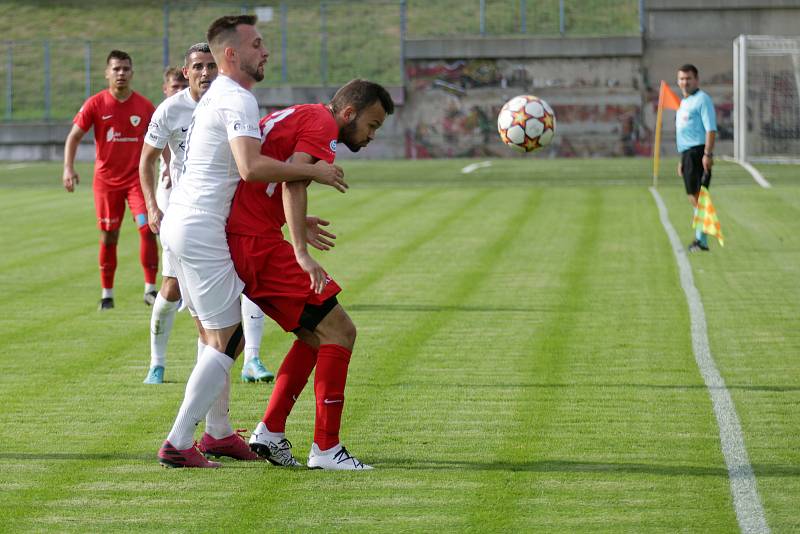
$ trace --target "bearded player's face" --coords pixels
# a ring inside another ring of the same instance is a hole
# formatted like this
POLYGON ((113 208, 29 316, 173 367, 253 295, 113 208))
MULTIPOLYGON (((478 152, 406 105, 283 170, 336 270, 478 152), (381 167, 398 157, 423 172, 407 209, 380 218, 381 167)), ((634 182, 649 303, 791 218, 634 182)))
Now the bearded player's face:
POLYGON ((382 125, 385 119, 386 114, 379 100, 373 103, 356 114, 354 110, 355 118, 350 122, 341 128, 339 136, 339 141, 343 143, 353 152, 357 152, 368 144, 374 139, 376 132, 382 125))
POLYGON ((237 27, 237 31, 239 39, 239 45, 236 50, 239 55, 239 65, 241 70, 252 78, 254 81, 259 82, 264 79, 264 65, 266 64, 269 54, 263 43, 263 39, 260 33, 254 26, 243 24, 237 27))

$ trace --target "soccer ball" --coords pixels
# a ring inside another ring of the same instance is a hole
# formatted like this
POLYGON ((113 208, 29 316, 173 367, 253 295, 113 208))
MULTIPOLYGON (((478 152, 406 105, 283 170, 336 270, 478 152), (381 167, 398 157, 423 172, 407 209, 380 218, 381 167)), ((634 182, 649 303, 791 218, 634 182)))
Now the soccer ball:
POLYGON ((511 99, 502 107, 498 117, 498 130, 502 141, 510 147, 523 152, 530 152, 549 145, 555 133, 556 125, 556 119, 553 110, 544 100, 532 95, 520 95, 511 99))

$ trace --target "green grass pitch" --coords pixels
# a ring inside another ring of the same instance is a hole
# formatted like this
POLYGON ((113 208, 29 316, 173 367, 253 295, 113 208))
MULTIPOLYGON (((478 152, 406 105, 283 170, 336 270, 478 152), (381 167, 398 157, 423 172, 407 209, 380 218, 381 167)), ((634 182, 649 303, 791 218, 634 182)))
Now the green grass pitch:
MULTIPOLYGON (((650 191, 649 160, 551 160, 533 159, 495 160, 492 166, 464 175, 459 170, 471 161, 343 162, 352 189, 344 195, 315 186, 310 193, 311 212, 331 219, 338 238, 335 250, 316 255, 344 289, 341 300, 360 330, 351 366, 342 435, 350 450, 377 470, 358 474, 279 469, 262 464, 226 461, 220 470, 164 470, 154 457, 175 416, 195 354, 194 328, 187 314, 180 314, 173 329, 164 386, 142 385, 149 360, 149 309, 143 305, 137 236, 130 219, 123 224, 114 311, 98 314, 99 282, 89 166, 81 166, 83 181, 75 195, 63 192, 58 164, 0 164, 0 531, 15 532, 347 532, 458 531, 495 532, 734 532, 738 529, 711 401, 692 355, 687 303, 678 279, 676 263, 650 191)), ((760 167, 774 188, 760 189, 739 166, 718 162, 711 190, 725 233, 727 246, 689 257, 706 312, 712 353, 735 402, 768 523, 774 532, 799 531, 800 471, 800 178, 797 167, 760 167)), ((234 425, 251 429, 262 413, 272 386, 233 383, 231 412, 234 425)), ((670 160, 663 165, 660 190, 682 240, 691 240, 689 205, 670 160)), ((308 453, 313 425, 313 388, 305 390, 286 429, 300 459, 308 453)), ((268 322, 261 356, 274 371, 292 339, 268 322)))

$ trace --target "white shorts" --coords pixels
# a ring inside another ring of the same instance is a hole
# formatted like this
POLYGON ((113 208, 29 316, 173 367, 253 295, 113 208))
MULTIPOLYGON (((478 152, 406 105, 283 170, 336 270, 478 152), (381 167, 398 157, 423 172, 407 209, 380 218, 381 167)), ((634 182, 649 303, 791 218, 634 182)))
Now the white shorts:
POLYGON ((172 204, 161 223, 161 239, 165 258, 170 262, 178 280, 183 301, 193 315, 199 319, 205 329, 220 329, 232 326, 241 322, 240 296, 245 285, 236 273, 228 247, 225 230, 226 219, 220 215, 172 204))
MULTIPOLYGON (((166 249, 162 253, 162 269, 161 273, 163 277, 177 278, 177 275, 171 259, 171 255, 166 253, 166 249)), ((162 243, 162 250, 163 248, 163 241, 162 243)))
POLYGON ((158 207, 162 213, 166 213, 169 202, 169 198, 170 194, 173 189, 174 184, 173 183, 169 189, 165 187, 168 178, 164 176, 160 176, 157 186, 156 193, 156 202, 158 207))

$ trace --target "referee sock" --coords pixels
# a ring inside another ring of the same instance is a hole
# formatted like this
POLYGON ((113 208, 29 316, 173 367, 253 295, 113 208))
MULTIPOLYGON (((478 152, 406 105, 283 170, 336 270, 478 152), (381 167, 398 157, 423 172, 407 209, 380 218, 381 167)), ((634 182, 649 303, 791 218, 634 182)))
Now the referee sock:
POLYGON ((320 345, 318 354, 314 385, 316 401, 316 412, 314 434, 314 441, 320 450, 327 450, 340 443, 339 433, 345 397, 344 393, 351 351, 344 347, 333 344, 320 345))
POLYGON ((698 227, 695 234, 696 235, 696 239, 702 246, 707 247, 707 234, 705 234, 702 230, 702 228, 698 227))
POLYGON ((170 301, 164 298, 159 291, 154 302, 151 317, 151 334, 150 338, 151 344, 151 360, 150 367, 161 366, 165 366, 166 360, 166 351, 168 341, 178 307, 179 301, 170 301))
POLYGON ((192 447, 195 428, 206 415, 214 402, 224 390, 225 384, 229 381, 230 369, 234 363, 233 359, 209 346, 206 346, 197 364, 194 368, 187 382, 184 399, 172 428, 167 438, 174 447, 179 450, 184 450, 192 447))
POLYGON ((267 427, 270 432, 280 433, 285 432, 286 421, 297 399, 304 388, 317 361, 317 349, 298 339, 294 343, 285 358, 277 374, 275 385, 262 421, 267 427))

